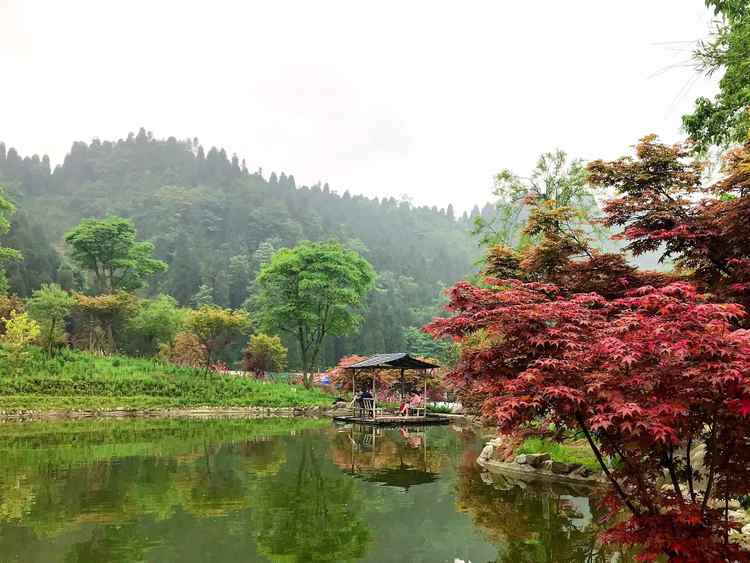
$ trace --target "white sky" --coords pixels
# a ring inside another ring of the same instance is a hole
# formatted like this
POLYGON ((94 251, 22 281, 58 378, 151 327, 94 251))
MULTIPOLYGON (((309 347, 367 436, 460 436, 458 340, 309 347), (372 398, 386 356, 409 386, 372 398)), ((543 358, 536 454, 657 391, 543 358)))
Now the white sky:
POLYGON ((654 131, 670 142, 680 138, 680 116, 691 108, 693 98, 714 92, 714 84, 697 76, 688 64, 694 41, 707 36, 711 15, 702 0, 436 1, 272 1, 0 0, 0 139, 24 153, 47 153, 57 164, 75 140, 117 139, 144 126, 157 136, 198 137, 206 148, 216 144, 247 159, 248 168, 292 172, 298 184, 328 181, 333 189, 376 196, 409 194, 417 204, 455 205, 460 210, 490 199, 493 174, 505 167, 527 174, 540 152, 559 147, 582 159, 620 157, 643 135, 654 131))

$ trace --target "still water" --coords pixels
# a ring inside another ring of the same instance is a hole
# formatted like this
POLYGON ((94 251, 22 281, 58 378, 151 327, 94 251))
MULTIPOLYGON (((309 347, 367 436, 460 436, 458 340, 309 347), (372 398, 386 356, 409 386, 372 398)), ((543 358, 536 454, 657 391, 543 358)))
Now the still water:
POLYGON ((536 488, 490 476, 474 463, 483 442, 470 428, 378 429, 336 425, 328 420, 301 419, 159 420, 146 419, 43 423, 8 423, 0 425, 0 561, 5 562, 265 562, 455 562, 539 561, 554 562, 609 561, 613 559, 596 540, 596 504, 585 492, 554 488, 536 488))

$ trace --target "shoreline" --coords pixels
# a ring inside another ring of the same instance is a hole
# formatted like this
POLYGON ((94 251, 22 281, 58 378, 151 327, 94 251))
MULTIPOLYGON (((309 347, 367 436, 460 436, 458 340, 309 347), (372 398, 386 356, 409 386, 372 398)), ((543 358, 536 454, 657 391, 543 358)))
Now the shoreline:
MULTIPOLYGON (((271 407, 258 406, 238 407, 207 406, 189 407, 123 407, 112 408, 80 408, 58 409, 20 409, 5 411, 0 408, 0 422, 14 422, 49 420, 74 420, 96 418, 203 418, 230 417, 241 418, 300 417, 331 417, 349 414, 350 410, 335 409, 327 406, 305 406, 271 407)), ((471 421, 470 417, 460 414, 440 415, 455 421, 471 421)))
POLYGON ((0 422, 14 422, 45 420, 72 420, 92 418, 199 418, 227 417, 248 418, 290 417, 312 417, 329 416, 337 411, 322 406, 262 407, 216 407, 144 408, 82 409, 19 410, 8 412, 0 410, 0 422))

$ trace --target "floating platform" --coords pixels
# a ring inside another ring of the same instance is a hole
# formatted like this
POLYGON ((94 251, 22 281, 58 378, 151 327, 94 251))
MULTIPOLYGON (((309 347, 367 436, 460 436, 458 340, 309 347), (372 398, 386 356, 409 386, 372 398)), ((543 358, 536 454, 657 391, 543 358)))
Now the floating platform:
POLYGON ((374 419, 372 417, 350 416, 343 415, 332 417, 336 421, 357 424, 375 426, 414 426, 443 425, 451 423, 451 418, 438 415, 418 416, 402 416, 394 415, 390 416, 386 415, 380 416, 374 419))

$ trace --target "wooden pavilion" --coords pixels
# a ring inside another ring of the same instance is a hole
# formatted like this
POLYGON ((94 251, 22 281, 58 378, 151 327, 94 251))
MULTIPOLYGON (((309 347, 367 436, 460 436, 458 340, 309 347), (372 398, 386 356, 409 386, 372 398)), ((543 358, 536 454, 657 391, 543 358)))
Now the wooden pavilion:
POLYGON ((439 366, 413 357, 407 353, 392 353, 390 354, 377 354, 346 367, 352 376, 352 386, 353 396, 357 396, 356 380, 357 375, 364 372, 370 375, 372 381, 371 398, 364 399, 359 403, 356 399, 352 403, 352 416, 335 416, 336 420, 361 424, 366 424, 379 426, 404 425, 448 424, 449 418, 435 415, 428 415, 426 410, 428 379, 439 366), (395 370, 399 372, 401 398, 403 403, 405 396, 405 380, 404 375, 406 371, 415 371, 421 374, 423 382, 423 393, 421 397, 421 406, 408 409, 405 414, 395 413, 388 413, 377 406, 377 389, 378 377, 381 372, 395 370))

